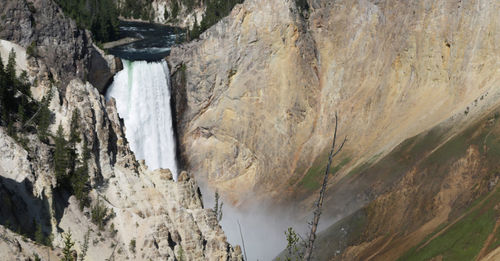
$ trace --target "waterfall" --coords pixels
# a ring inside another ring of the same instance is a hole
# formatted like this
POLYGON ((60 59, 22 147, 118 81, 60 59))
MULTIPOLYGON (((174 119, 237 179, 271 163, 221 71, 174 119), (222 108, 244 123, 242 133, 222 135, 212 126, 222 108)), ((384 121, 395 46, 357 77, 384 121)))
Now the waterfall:
POLYGON ((177 180, 177 175, 176 152, 171 110, 170 101, 170 77, 168 65, 165 61, 149 63, 145 61, 132 61, 123 60, 124 69, 116 74, 112 84, 107 91, 106 98, 115 98, 119 116, 123 118, 126 129, 126 137, 137 159, 144 159, 149 169, 167 168, 171 170, 175 180, 177 180))

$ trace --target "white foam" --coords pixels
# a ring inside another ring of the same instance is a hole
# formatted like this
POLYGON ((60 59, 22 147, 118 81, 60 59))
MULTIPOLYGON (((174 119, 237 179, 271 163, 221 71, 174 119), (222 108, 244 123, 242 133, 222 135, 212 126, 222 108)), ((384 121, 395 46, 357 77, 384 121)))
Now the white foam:
POLYGON ((135 154, 137 159, 144 159, 149 169, 167 168, 171 170, 175 180, 177 180, 177 175, 176 152, 171 110, 170 103, 170 76, 168 66, 165 61, 153 63, 149 63, 145 61, 136 61, 134 62, 123 60, 124 69, 115 75, 113 84, 109 88, 106 95, 107 100, 112 97, 115 98, 118 112, 120 117, 123 118, 126 128, 126 136, 132 150, 135 154))

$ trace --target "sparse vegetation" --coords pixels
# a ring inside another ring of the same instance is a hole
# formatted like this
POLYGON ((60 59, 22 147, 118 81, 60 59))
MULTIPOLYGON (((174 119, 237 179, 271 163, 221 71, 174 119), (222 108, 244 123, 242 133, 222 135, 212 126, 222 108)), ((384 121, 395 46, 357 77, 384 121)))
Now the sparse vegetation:
POLYGON ((300 238, 293 228, 289 227, 285 233, 285 234, 287 241, 287 245, 286 249, 287 255, 285 256, 285 260, 288 261, 298 261, 302 260, 303 256, 298 245, 299 243, 300 238))
POLYGON ((8 134, 26 148, 27 142, 24 138, 24 134, 26 133, 26 126, 30 124, 30 119, 33 118, 40 107, 40 103, 32 98, 28 76, 26 71, 24 71, 18 76, 16 72, 16 54, 13 48, 9 54, 7 65, 5 67, 1 58, 0 61, 0 126, 7 126, 8 134))
POLYGON ((205 1, 206 11, 204 15, 202 20, 199 25, 196 22, 193 32, 189 34, 191 39, 195 39, 199 37, 199 35, 215 24, 230 13, 234 6, 237 4, 243 3, 243 0, 229 0, 225 1, 217 0, 209 0, 205 1))
POLYGON ((180 261, 185 261, 184 251, 181 245, 180 244, 177 252, 177 259, 180 261))
POLYGON ((221 221, 223 216, 222 207, 223 207, 223 203, 224 202, 220 201, 220 196, 217 190, 215 192, 215 205, 213 210, 214 210, 217 221, 221 221))
POLYGON ((73 256, 72 252, 72 247, 74 246, 74 242, 72 240, 71 236, 71 232, 68 232, 64 234, 64 246, 62 250, 63 256, 61 259, 61 261, 76 261, 73 256))
POLYGON ((56 176, 58 186, 69 187, 70 185, 67 173, 67 170, 69 166, 69 162, 68 153, 69 150, 67 146, 68 142, 66 140, 64 136, 64 130, 61 124, 59 124, 57 132, 55 138, 54 161, 55 176, 56 176))
POLYGON ((70 124, 69 140, 65 140, 64 130, 61 124, 59 126, 55 137, 54 162, 54 166, 58 188, 68 190, 78 199, 81 210, 82 209, 90 204, 90 200, 88 197, 88 192, 90 191, 88 169, 88 161, 90 158, 90 151, 86 137, 83 138, 82 154, 79 160, 76 150, 77 143, 81 142, 79 127, 80 118, 78 109, 74 109, 70 124))
POLYGON ((426 246, 421 246, 428 240, 425 240, 420 244, 409 251, 399 259, 407 261, 418 260, 429 260, 434 257, 441 256, 443 260, 452 260, 457 261, 464 260, 473 260, 482 248, 487 237, 492 231, 496 221, 496 218, 499 213, 495 213, 494 206, 500 202, 500 189, 497 189, 491 197, 479 207, 469 213, 461 220, 456 223, 443 233, 431 241, 426 246))
POLYGON ((34 253, 33 255, 34 261, 41 261, 41 259, 38 254, 34 253))
POLYGON ((107 207, 103 205, 99 199, 98 199, 96 204, 91 208, 91 218, 92 222, 98 226, 99 230, 103 231, 105 226, 107 222, 112 216, 111 212, 107 207))
POLYGON ((80 261, 84 261, 87 254, 89 244, 90 234, 90 229, 88 229, 84 237, 84 242, 81 248, 82 250, 80 251, 82 251, 79 257, 79 259, 80 261))
MULTIPOLYGON (((299 185, 309 191, 313 191, 317 189, 321 186, 321 180, 326 163, 328 159, 328 154, 324 154, 316 159, 313 164, 309 169, 306 174, 299 183, 299 185)), ((329 174, 333 175, 339 170, 350 162, 350 158, 344 158, 334 167, 330 170, 329 174)))
POLYGON ((140 1, 134 0, 125 0, 120 9, 119 10, 120 15, 124 17, 129 18, 140 19, 146 21, 152 21, 154 16, 152 4, 153 0, 144 0, 140 1))
POLYGON ((44 244, 46 243, 46 239, 43 233, 41 224, 38 224, 34 219, 33 224, 34 222, 35 231, 34 236, 35 242, 37 242, 39 244, 44 244))
POLYGON ((37 57, 37 45, 36 41, 32 41, 30 45, 27 47, 26 52, 28 56, 33 57, 37 57))
POLYGON ((129 244, 129 250, 133 253, 135 254, 136 250, 136 240, 134 239, 132 239, 129 244))

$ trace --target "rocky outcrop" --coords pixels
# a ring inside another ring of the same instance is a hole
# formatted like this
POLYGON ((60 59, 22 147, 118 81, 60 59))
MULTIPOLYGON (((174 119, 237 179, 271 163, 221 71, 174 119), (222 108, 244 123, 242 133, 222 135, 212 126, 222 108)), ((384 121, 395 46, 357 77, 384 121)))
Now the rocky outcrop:
POLYGON ((198 1, 194 0, 193 8, 190 10, 181 2, 179 6, 179 12, 176 19, 172 19, 172 0, 155 0, 150 3, 153 9, 154 22, 162 23, 185 28, 192 28, 196 21, 201 22, 206 9, 203 5, 203 1, 198 1), (167 13, 167 16, 164 15, 167 13))
POLYGON ((5 259, 6 258, 10 257, 14 260, 35 260, 35 255, 44 260, 57 260, 62 257, 61 250, 57 249, 53 250, 46 246, 42 246, 25 237, 22 237, 19 235, 0 225, 0 251, 5 259))
POLYGON ((0 232, 7 228, 0 241, 0 249, 12 248, 1 253, 9 254, 5 258, 31 257, 34 252, 44 259, 49 255, 51 260, 58 255, 63 244, 63 233, 71 232, 75 244, 74 248, 79 255, 88 241, 87 259, 94 260, 113 258, 117 260, 242 260, 241 250, 229 244, 212 210, 203 208, 201 196, 195 181, 185 172, 181 174, 178 182, 173 181, 169 170, 150 171, 143 163, 137 162, 126 141, 124 126, 118 116, 114 101, 106 101, 97 88, 83 79, 90 79, 93 71, 99 73, 96 81, 105 82, 109 71, 119 70, 119 65, 113 56, 106 55, 93 45, 88 34, 77 28, 74 22, 66 18, 60 10, 51 0, 29 1, 6 1, 3 5, 0 37, 11 41, 0 40, 0 54, 4 59, 12 47, 16 49, 18 70, 27 70, 31 83, 36 83, 31 89, 36 100, 51 93, 53 98, 49 106, 52 115, 48 141, 41 142, 34 128, 18 134, 23 139, 20 143, 8 135, 5 127, 0 127, 0 198, 4 204, 0 211, 0 232), (59 125, 64 129, 64 135, 69 136, 71 118, 75 110, 79 111, 79 129, 81 141, 74 147, 81 160, 85 140, 91 152, 88 162, 90 207, 80 208, 78 200, 62 187, 58 186, 54 171, 54 137, 59 125), (20 234, 35 239, 38 228, 46 239, 51 239, 55 249, 45 248, 27 239, 23 243, 20 234), (108 213, 104 226, 98 226, 92 220, 92 209, 99 205, 105 207, 108 213), (32 41, 36 41, 35 49, 31 49, 32 41), (17 231, 19 235, 15 235, 10 231, 17 231))
MULTIPOLYGON (((135 17, 125 17, 123 18, 137 21, 152 22, 170 25, 172 26, 184 28, 192 28, 197 20, 198 24, 201 22, 205 11, 204 1, 196 0, 191 0, 192 7, 185 6, 187 1, 177 1, 177 13, 174 18, 174 9, 176 8, 172 0, 157 0, 149 1, 139 0, 139 5, 142 9, 133 11, 137 14, 141 13, 135 17)), ((117 5, 119 9, 125 8, 127 0, 117 0, 117 5)))
POLYGON ((238 191, 239 195, 233 194, 233 199, 255 189, 267 190, 281 183, 286 183, 286 173, 292 168, 303 144, 308 140, 315 121, 316 104, 314 100, 318 93, 317 63, 315 59, 314 42, 305 30, 305 26, 289 1, 247 1, 242 5, 237 5, 229 16, 203 34, 201 40, 172 50, 169 60, 174 74, 173 78, 178 120, 178 131, 183 157, 193 173, 230 193, 238 191), (185 85, 174 84, 184 78, 185 85))
MULTIPOLYGON (((77 200, 53 189, 56 185, 49 146, 40 142, 35 135, 29 135, 30 142, 28 148, 22 148, 0 128, 0 144, 3 144, 0 155, 2 184, 0 188, 0 195, 18 207, 6 209, 2 208, 1 214, 3 225, 8 219, 10 224, 17 226, 32 226, 34 219, 55 236, 54 245, 62 247, 61 231, 71 231, 76 242, 75 248, 80 254, 86 232, 90 231, 90 246, 87 254, 90 259, 94 260, 113 256, 118 259, 131 258, 137 260, 163 259, 174 260, 182 255, 188 260, 241 260, 241 251, 233 249, 227 242, 213 211, 209 209, 203 209, 201 198, 195 181, 185 172, 181 174, 178 182, 174 181, 169 170, 150 171, 143 164, 139 164, 128 147, 121 124, 112 101, 106 104, 103 96, 89 83, 85 84, 76 78, 67 87, 62 106, 54 99, 50 107, 54 114, 54 122, 58 123, 51 126, 53 132, 59 123, 67 132, 73 111, 79 109, 81 116, 80 126, 83 139, 87 139, 92 152, 89 167, 92 188, 90 195, 94 205, 100 202, 113 213, 111 219, 102 231, 89 220, 90 209, 80 210, 77 200), (135 250, 128 246, 135 241, 135 250)), ((79 144, 77 150, 80 155, 82 148, 79 144)))
MULTIPOLYGON (((334 164, 343 164, 337 180, 368 162, 376 162, 404 140, 451 118, 456 120, 456 127, 490 110, 497 102, 499 76, 495 68, 498 59, 497 32, 498 17, 494 15, 499 6, 494 1, 482 0, 464 3, 450 3, 443 1, 384 1, 349 1, 345 2, 311 1, 311 7, 305 18, 296 10, 295 1, 273 1, 249 0, 234 9, 231 15, 203 34, 199 41, 173 49, 168 59, 172 67, 178 114, 178 133, 186 166, 197 176, 206 178, 209 184, 223 190, 236 199, 242 199, 245 192, 279 200, 293 196, 304 199, 319 187, 320 179, 315 170, 323 167, 332 136, 335 112, 339 112, 340 136, 348 135, 349 140, 334 164)), ((446 135, 456 133, 456 128, 446 135)))
POLYGON ((71 79, 77 77, 83 80, 88 80, 103 93, 106 85, 116 71, 114 60, 108 63, 103 56, 92 43, 90 32, 78 28, 75 22, 65 17, 61 9, 52 0, 16 1, 2 0, 0 3, 3 7, 0 13, 2 20, 0 28, 0 39, 8 40, 30 49, 29 55, 34 57, 31 61, 31 65, 51 80, 58 83, 59 87, 63 89, 71 79))

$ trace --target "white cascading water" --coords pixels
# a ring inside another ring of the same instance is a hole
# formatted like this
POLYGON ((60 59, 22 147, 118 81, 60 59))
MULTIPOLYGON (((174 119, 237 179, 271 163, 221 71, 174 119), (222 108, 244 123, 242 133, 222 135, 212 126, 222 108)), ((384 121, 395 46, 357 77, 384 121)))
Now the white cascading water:
POLYGON ((160 62, 132 61, 123 60, 124 69, 116 74, 112 84, 107 91, 106 98, 115 98, 119 116, 123 118, 126 128, 126 137, 137 159, 144 159, 149 169, 167 168, 170 169, 175 180, 177 180, 177 173, 176 152, 171 110, 170 103, 170 77, 168 65, 165 61, 160 62))

